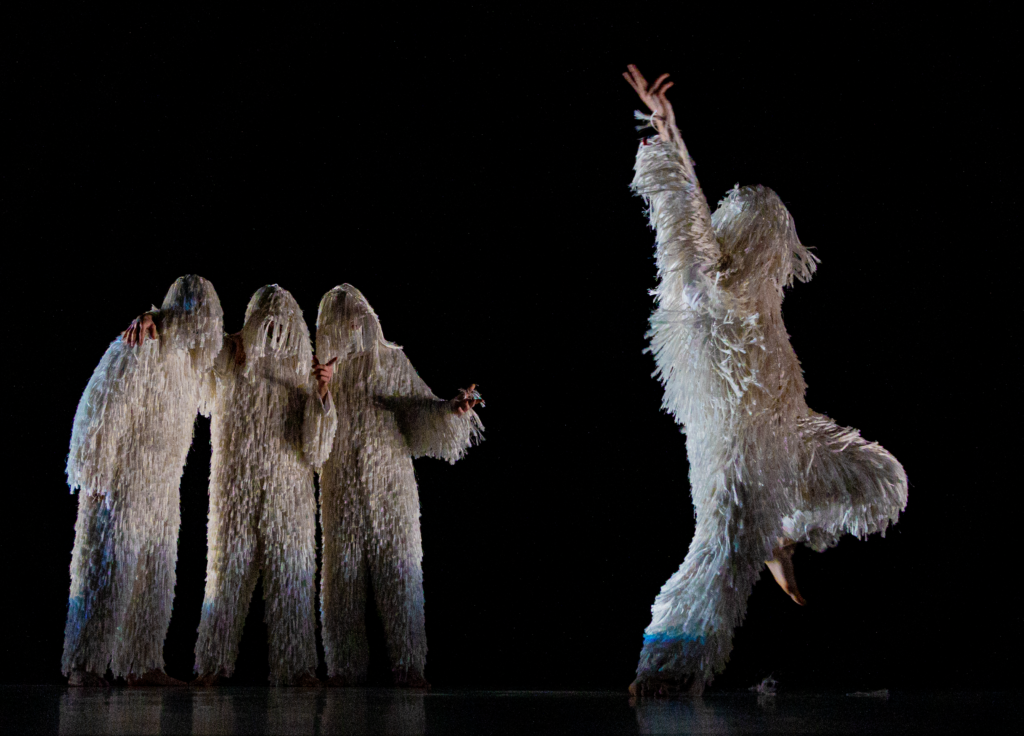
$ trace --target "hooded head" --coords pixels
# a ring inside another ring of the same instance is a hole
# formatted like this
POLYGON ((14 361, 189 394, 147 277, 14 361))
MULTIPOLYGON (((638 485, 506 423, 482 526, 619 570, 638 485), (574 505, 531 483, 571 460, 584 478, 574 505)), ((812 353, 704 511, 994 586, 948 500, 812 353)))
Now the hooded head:
POLYGON ((246 309, 245 320, 241 335, 245 353, 247 374, 265 358, 283 362, 285 368, 294 370, 300 377, 309 378, 312 361, 312 355, 309 332, 298 304, 291 293, 274 284, 262 287, 252 297, 246 309))
POLYGON ((177 279, 168 291, 161 307, 161 321, 160 330, 164 345, 180 347, 190 350, 196 369, 205 370, 212 365, 222 346, 223 334, 223 311, 218 297, 211 283, 198 275, 186 275, 177 279))
POLYGON ((364 354, 372 357, 371 363, 375 368, 379 363, 379 350, 384 349, 402 349, 399 345, 388 341, 384 338, 379 318, 359 290, 347 283, 334 288, 324 295, 319 306, 317 322, 317 355, 324 361, 337 356, 341 362, 364 354))
POLYGON ((818 260, 800 241, 796 232, 794 219, 776 193, 769 188, 759 185, 732 188, 719 203, 712 217, 712 222, 723 257, 723 270, 725 278, 735 282, 772 279, 781 297, 782 288, 792 285, 794 277, 803 282, 809 281, 816 268, 818 260))

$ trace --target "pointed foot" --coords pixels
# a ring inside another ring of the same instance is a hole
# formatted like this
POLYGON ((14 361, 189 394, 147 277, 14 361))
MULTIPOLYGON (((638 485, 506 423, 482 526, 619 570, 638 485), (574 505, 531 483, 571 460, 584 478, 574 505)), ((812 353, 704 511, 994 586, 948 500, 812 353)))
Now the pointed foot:
POLYGON ((75 670, 69 676, 68 685, 71 687, 110 687, 110 683, 102 676, 94 672, 82 670, 75 670))
POLYGON ((769 560, 766 564, 776 582, 793 601, 802 606, 806 605, 806 601, 798 590, 792 558, 796 546, 795 542, 784 538, 779 540, 779 546, 774 552, 773 560, 769 560))
POLYGON ((168 675, 161 669, 153 669, 141 675, 129 674, 127 678, 127 683, 129 687, 174 687, 185 686, 186 683, 168 675))

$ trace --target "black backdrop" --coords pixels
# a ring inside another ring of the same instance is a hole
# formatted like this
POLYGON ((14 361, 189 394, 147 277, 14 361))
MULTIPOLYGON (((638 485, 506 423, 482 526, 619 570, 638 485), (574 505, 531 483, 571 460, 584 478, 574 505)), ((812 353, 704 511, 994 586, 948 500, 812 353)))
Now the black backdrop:
MULTIPOLYGON (((487 441, 456 466, 417 460, 425 552, 429 679, 442 687, 623 688, 630 682, 654 595, 684 557, 693 528, 684 439, 664 412, 643 337, 654 283, 653 238, 628 187, 637 137, 631 113, 638 103, 619 73, 632 61, 650 76, 673 72, 672 96, 706 193, 714 200, 735 183, 765 183, 780 193, 823 263, 816 278, 788 293, 784 316, 809 383, 809 405, 881 442, 905 464, 911 483, 909 509, 885 539, 847 540, 822 556, 802 549, 795 558, 808 607, 799 609, 765 576, 756 588, 721 687, 745 687, 770 674, 789 687, 880 688, 1019 685, 1015 557, 1017 483, 1008 476, 1021 440, 1011 358, 1021 311, 1011 287, 1020 276, 1011 104, 1021 91, 998 18, 898 17, 872 8, 828 17, 745 15, 737 9, 667 11, 654 7, 598 18, 483 11, 322 15, 299 11, 175 14, 145 10, 100 17, 82 8, 7 23, 2 235, 4 241, 7 416, 2 674, 9 682, 58 682, 75 506, 62 473, 77 398, 109 340, 183 273, 197 272, 216 284, 230 331, 238 330, 249 294, 277 281, 295 295, 312 324, 321 294, 343 281, 359 286, 434 391, 444 397, 475 381, 486 397, 487 441)), ((165 650, 170 674, 189 678, 204 581, 209 425, 200 419, 182 483, 183 515, 175 612, 165 650)), ((256 602, 243 639, 239 681, 265 680, 265 633, 256 602)))

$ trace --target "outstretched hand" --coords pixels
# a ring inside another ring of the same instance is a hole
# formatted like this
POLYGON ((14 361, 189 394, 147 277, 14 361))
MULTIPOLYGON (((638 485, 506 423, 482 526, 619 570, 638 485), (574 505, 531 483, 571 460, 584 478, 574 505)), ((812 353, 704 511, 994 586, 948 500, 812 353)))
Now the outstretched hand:
POLYGON ((322 401, 325 398, 328 391, 328 385, 333 375, 334 367, 338 360, 336 356, 325 364, 321 364, 314 353, 313 360, 313 373, 318 385, 319 394, 322 401))
POLYGON ((476 391, 476 384, 471 384, 468 389, 460 389, 458 395, 450 401, 454 414, 461 416, 478 404, 484 406, 484 402, 478 391, 476 391))
POLYGON ((630 64, 623 76, 652 113, 652 121, 659 134, 665 141, 674 140, 679 134, 676 126, 675 115, 671 103, 667 100, 666 93, 675 83, 667 80, 670 74, 666 73, 659 76, 650 86, 635 65, 630 64))
POLYGON ((137 345, 142 345, 147 336, 151 339, 158 339, 158 333, 152 315, 148 312, 134 319, 127 329, 121 333, 121 339, 130 347, 134 347, 137 345))

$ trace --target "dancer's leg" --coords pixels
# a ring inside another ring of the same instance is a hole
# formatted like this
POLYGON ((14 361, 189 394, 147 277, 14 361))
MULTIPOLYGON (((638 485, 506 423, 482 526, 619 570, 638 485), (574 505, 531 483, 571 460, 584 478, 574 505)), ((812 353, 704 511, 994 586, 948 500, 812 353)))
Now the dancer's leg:
POLYGON ((239 644, 252 595, 260 570, 260 562, 256 524, 258 510, 255 503, 232 502, 231 497, 242 498, 243 492, 229 494, 211 485, 206 591, 198 633, 195 668, 204 684, 211 683, 218 676, 230 677, 233 673, 239 644))
POLYGON ((277 685, 314 684, 317 659, 315 640, 316 617, 314 580, 316 571, 315 548, 316 510, 311 477, 291 479, 287 485, 268 487, 265 492, 260 527, 263 543, 264 594, 266 602, 265 617, 268 633, 270 680, 277 685))
POLYGON ((78 498, 78 512, 71 568, 71 582, 62 661, 62 673, 69 676, 71 685, 101 685, 110 661, 114 630, 113 611, 113 578, 117 568, 114 545, 114 507, 108 496, 80 491, 78 498))
POLYGON ((367 584, 366 560, 364 552, 367 530, 364 526, 363 499, 357 486, 344 487, 335 479, 325 483, 322 478, 321 494, 323 553, 321 595, 321 620, 328 684, 334 686, 357 685, 365 683, 368 674, 369 654, 366 626, 367 584))
POLYGON ((425 626, 421 539, 418 496, 410 470, 410 483, 397 483, 391 493, 383 494, 379 504, 369 513, 374 539, 368 550, 369 571, 377 607, 382 619, 396 685, 428 686, 424 676, 427 647, 425 626))

